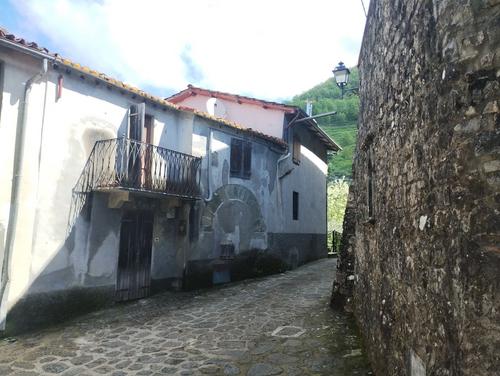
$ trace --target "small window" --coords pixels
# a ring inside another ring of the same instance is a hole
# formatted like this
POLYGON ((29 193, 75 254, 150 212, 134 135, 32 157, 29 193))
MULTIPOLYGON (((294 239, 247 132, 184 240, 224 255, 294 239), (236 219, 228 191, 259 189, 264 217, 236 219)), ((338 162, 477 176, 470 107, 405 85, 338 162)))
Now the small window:
POLYGON ((301 146, 300 139, 296 136, 294 134, 293 143, 293 162, 296 164, 300 164, 301 150, 301 146))
POLYGON ((298 220, 299 212, 299 193, 294 191, 293 192, 293 220, 298 220))
POLYGON ((369 220, 373 218, 374 214, 373 195, 373 167, 372 152, 371 147, 368 151, 368 180, 367 195, 368 217, 369 220))
POLYGON ((231 176, 240 178, 249 179, 251 175, 251 166, 252 146, 251 142, 239 139, 233 138, 231 141, 230 168, 231 176))

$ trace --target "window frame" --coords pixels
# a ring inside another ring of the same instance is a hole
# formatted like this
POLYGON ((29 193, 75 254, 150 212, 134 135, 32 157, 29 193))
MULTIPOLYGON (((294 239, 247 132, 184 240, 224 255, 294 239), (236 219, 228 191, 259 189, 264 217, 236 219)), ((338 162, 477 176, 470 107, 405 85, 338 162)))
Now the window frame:
POLYGON ((292 219, 295 221, 299 220, 299 192, 295 191, 292 191, 292 219))
POLYGON ((233 177, 243 179, 251 179, 252 161, 252 142, 241 138, 232 137, 230 147, 230 176, 233 177))

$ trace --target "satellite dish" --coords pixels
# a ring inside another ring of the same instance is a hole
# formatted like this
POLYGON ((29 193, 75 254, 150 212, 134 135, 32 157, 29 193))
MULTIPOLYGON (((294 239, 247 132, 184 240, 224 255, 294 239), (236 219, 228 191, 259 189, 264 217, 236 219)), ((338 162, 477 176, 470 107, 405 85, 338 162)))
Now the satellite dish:
POLYGON ((209 98, 206 104, 207 112, 211 115, 223 118, 227 118, 227 112, 225 107, 222 101, 216 98, 209 98))
POLYGON ((215 98, 209 98, 207 101, 206 105, 207 111, 210 115, 215 115, 215 104, 217 99, 215 98))

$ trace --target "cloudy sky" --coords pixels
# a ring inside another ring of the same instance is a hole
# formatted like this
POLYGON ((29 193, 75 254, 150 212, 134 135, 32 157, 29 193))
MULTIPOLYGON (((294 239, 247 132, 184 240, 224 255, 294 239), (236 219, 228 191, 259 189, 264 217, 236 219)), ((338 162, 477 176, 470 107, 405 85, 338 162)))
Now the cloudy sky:
MULTIPOLYGON (((298 94, 331 77, 331 70, 340 59, 350 66, 356 65, 365 22, 362 0, 103 0, 0 0, 0 26, 17 35, 36 42, 54 52, 160 96, 167 96, 183 89, 190 83, 197 86, 273 100, 283 100, 298 94)), ((364 0, 367 9, 370 0, 364 0)))

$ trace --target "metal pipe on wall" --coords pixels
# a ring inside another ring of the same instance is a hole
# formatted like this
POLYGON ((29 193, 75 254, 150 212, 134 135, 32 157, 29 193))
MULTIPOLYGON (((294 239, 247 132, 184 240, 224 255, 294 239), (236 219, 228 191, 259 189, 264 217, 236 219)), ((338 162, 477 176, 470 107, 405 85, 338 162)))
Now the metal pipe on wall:
POLYGON ((26 134, 25 130, 29 105, 29 98, 33 84, 40 82, 46 75, 48 71, 48 59, 44 58, 42 62, 42 70, 26 81, 22 100, 20 102, 18 113, 18 119, 16 133, 11 194, 11 201, 9 215, 9 220, 6 233, 5 247, 1 273, 0 298, 0 330, 5 330, 5 318, 7 313, 4 307, 5 294, 6 288, 10 280, 9 269, 10 258, 15 238, 15 231, 17 224, 18 213, 20 197, 20 183, 22 176, 22 165, 24 153, 25 139, 26 134))
POLYGON ((212 128, 209 128, 209 134, 207 144, 207 181, 208 197, 204 199, 205 201, 206 202, 211 201, 212 197, 211 181, 210 177, 211 173, 210 174, 211 164, 211 155, 213 132, 212 128))

